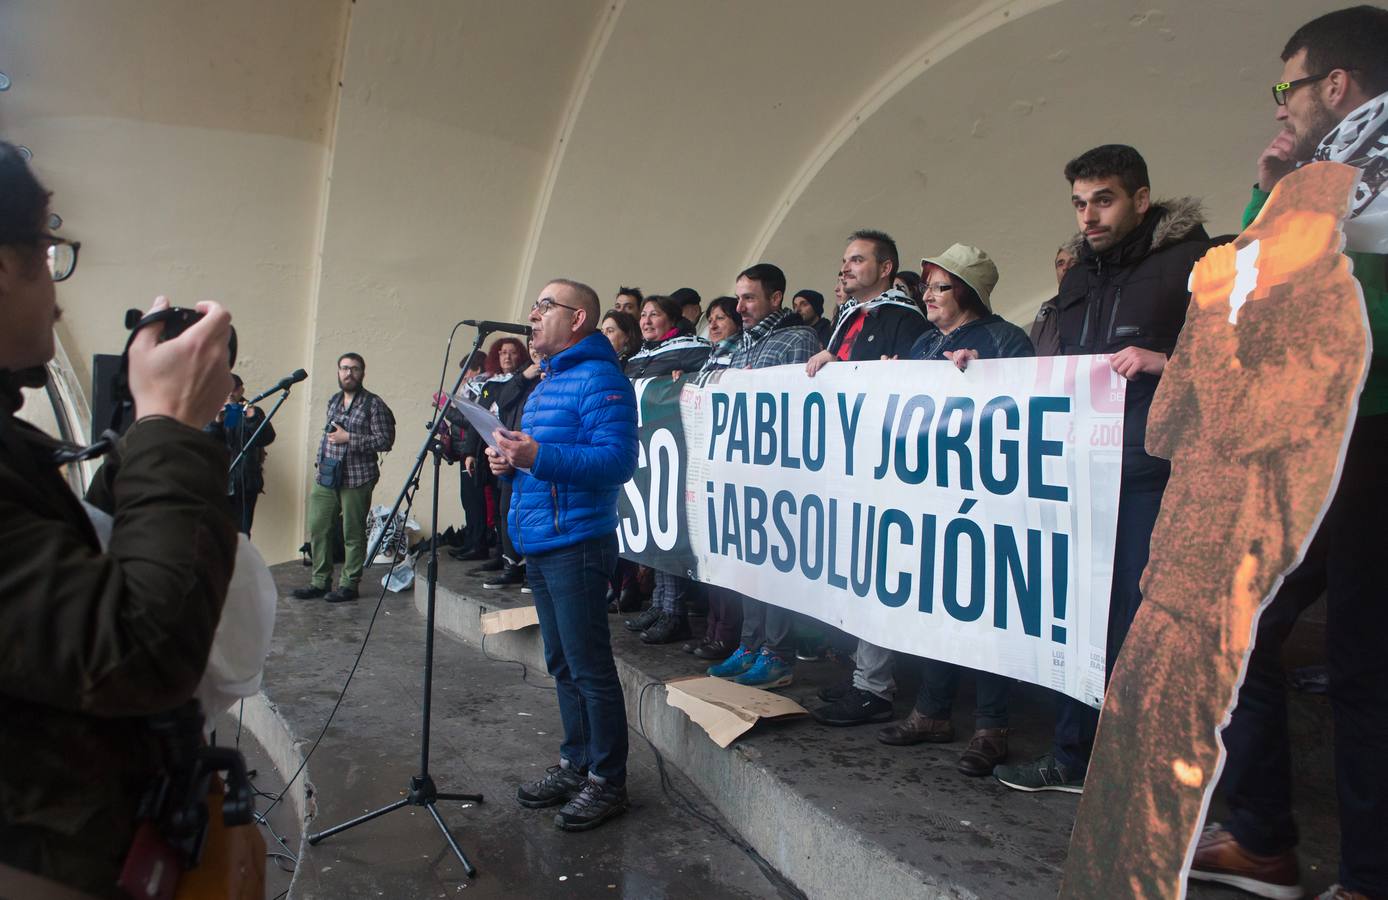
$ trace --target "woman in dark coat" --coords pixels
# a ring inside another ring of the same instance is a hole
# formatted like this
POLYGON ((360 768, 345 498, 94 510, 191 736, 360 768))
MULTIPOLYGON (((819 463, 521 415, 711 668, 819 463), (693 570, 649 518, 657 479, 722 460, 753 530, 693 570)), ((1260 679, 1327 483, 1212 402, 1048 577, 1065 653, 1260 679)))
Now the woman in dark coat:
MULTIPOLYGON (((711 343, 693 334, 693 326, 683 318, 679 303, 669 297, 654 295, 646 298, 642 307, 640 326, 644 341, 640 350, 626 362, 625 373, 631 379, 667 376, 678 378, 687 373, 696 373, 702 369, 710 354, 711 343)), ((690 583, 688 579, 657 570, 651 607, 640 615, 626 621, 625 628, 640 632, 644 643, 666 643, 691 638, 687 605, 690 583)))

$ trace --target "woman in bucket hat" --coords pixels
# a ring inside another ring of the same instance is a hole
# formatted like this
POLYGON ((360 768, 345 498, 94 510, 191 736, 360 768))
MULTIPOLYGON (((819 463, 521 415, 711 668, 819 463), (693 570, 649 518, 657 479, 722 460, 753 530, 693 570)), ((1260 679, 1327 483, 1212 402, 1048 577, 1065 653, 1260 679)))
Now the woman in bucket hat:
POLYGON ((990 297, 999 277, 997 267, 988 255, 977 247, 956 243, 935 258, 922 258, 922 289, 927 318, 937 329, 920 337, 911 349, 910 358, 920 360, 950 359, 963 370, 969 358, 1005 358, 1034 356, 1032 344, 1024 331, 992 312, 990 297))
MULTIPOLYGON (((949 359, 962 370, 970 359, 1034 356, 1032 344, 1024 331, 991 312, 990 295, 999 278, 996 264, 979 248, 956 243, 939 256, 922 260, 922 285, 927 317, 937 329, 922 336, 912 348, 911 358, 925 360, 949 359)), ((904 720, 879 731, 879 740, 890 745, 906 745, 924 742, 953 742, 952 708, 963 666, 926 658, 922 667, 922 681, 913 712, 904 720)), ((1007 756, 1009 678, 976 670, 976 726, 970 742, 958 761, 958 769, 966 775, 985 776, 1007 756)))

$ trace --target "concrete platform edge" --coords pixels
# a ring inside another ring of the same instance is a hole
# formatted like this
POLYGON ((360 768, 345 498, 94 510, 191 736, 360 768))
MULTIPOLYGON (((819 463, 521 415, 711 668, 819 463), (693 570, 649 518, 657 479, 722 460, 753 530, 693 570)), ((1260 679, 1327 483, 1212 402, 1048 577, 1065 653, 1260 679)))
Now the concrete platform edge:
MULTIPOLYGON (((664 686, 619 655, 616 659, 632 726, 641 727, 666 761, 692 780, 751 846, 809 897, 871 896, 976 899, 974 891, 924 872, 830 814, 739 745, 722 750, 682 712, 666 704, 664 686)), ((545 673, 542 645, 537 627, 482 637, 481 614, 502 607, 438 586, 435 613, 437 627, 495 657, 521 662, 545 673)), ((427 616, 426 584, 416 581, 414 603, 421 617, 427 616)))
MULTIPOLYGON (((242 722, 243 728, 259 743, 271 760, 282 783, 293 776, 303 762, 302 747, 308 742, 295 736, 291 727, 274 703, 263 691, 245 700, 242 722)), ((297 834, 285 836, 289 842, 297 840, 297 856, 303 860, 306 847, 307 824, 316 811, 313 786, 309 778, 309 769, 306 765, 284 799, 295 812, 295 819, 299 824, 297 834)), ((295 879, 291 879, 288 897, 293 895, 293 887, 298 873, 296 868, 295 879)), ((269 801, 261 801, 256 807, 262 812, 269 801)))

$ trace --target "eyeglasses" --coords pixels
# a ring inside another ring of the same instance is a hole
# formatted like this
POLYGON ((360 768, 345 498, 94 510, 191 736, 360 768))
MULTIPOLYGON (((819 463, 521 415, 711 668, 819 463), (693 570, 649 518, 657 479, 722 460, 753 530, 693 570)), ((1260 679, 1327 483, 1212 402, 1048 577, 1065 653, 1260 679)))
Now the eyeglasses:
MULTIPOLYGON (((1285 107, 1288 94, 1295 88, 1303 85, 1317 82, 1326 78, 1336 70, 1332 70, 1322 74, 1309 76, 1276 84, 1271 88, 1276 105, 1285 107)), ((1355 71, 1352 69, 1342 68, 1341 71, 1355 71)))
POLYGON ((543 297, 532 304, 532 313, 538 312, 542 316, 557 307, 567 309, 574 311, 580 311, 580 308, 560 303, 552 298, 548 297, 543 297))
POLYGON ((338 367, 340 372, 349 373, 359 373, 363 371, 363 367, 358 365, 341 365, 338 367))
POLYGON ((76 266, 81 243, 52 235, 43 234, 34 238, 38 243, 47 245, 46 260, 52 279, 55 283, 64 281, 72 275, 76 266))
POLYGON ((946 294, 953 290, 953 285, 949 283, 927 284, 922 285, 922 294, 933 294, 937 295, 946 294))

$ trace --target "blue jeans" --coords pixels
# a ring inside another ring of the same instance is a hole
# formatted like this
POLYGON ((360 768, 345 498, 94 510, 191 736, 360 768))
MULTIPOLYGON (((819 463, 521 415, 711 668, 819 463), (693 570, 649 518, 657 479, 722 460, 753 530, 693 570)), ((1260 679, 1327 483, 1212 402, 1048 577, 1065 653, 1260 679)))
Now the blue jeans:
MULTIPOLYGON (((1170 470, 1168 462, 1125 448, 1117 522, 1106 648, 1106 678, 1110 675, 1141 602, 1140 580, 1149 558, 1151 536, 1160 510, 1161 501, 1170 470)), ((1097 728, 1099 710, 1067 695, 1058 699, 1053 752, 1057 761, 1073 774, 1082 776, 1086 772, 1097 728)))
POLYGON ((625 784, 628 745, 627 723, 623 692, 612 653, 608 623, 606 593, 617 563, 617 539, 614 533, 541 554, 528 554, 528 573, 535 600, 548 671, 555 680, 564 738, 559 755, 572 766, 616 785, 625 784))
POLYGON ((1324 593, 1327 599, 1326 632, 1330 703, 1334 720, 1334 764, 1341 830, 1341 884, 1372 897, 1388 896, 1388 658, 1383 641, 1388 632, 1388 597, 1383 586, 1382 557, 1388 542, 1385 512, 1388 507, 1388 475, 1384 469, 1383 450, 1388 444, 1388 415, 1359 418, 1351 437, 1338 489, 1302 564, 1287 576, 1275 597, 1262 612, 1238 702, 1221 736, 1228 754, 1221 785, 1231 813, 1226 826, 1242 846, 1257 854, 1272 855, 1290 850, 1299 840, 1292 814, 1292 762, 1282 647, 1301 613, 1324 593))
MULTIPOLYGON (((921 681, 915 707, 924 717, 950 720, 961 674, 967 667, 926 658, 922 664, 921 681)), ((1009 727, 1008 702, 1012 678, 975 669, 974 673, 976 686, 975 725, 977 729, 1009 727)))

